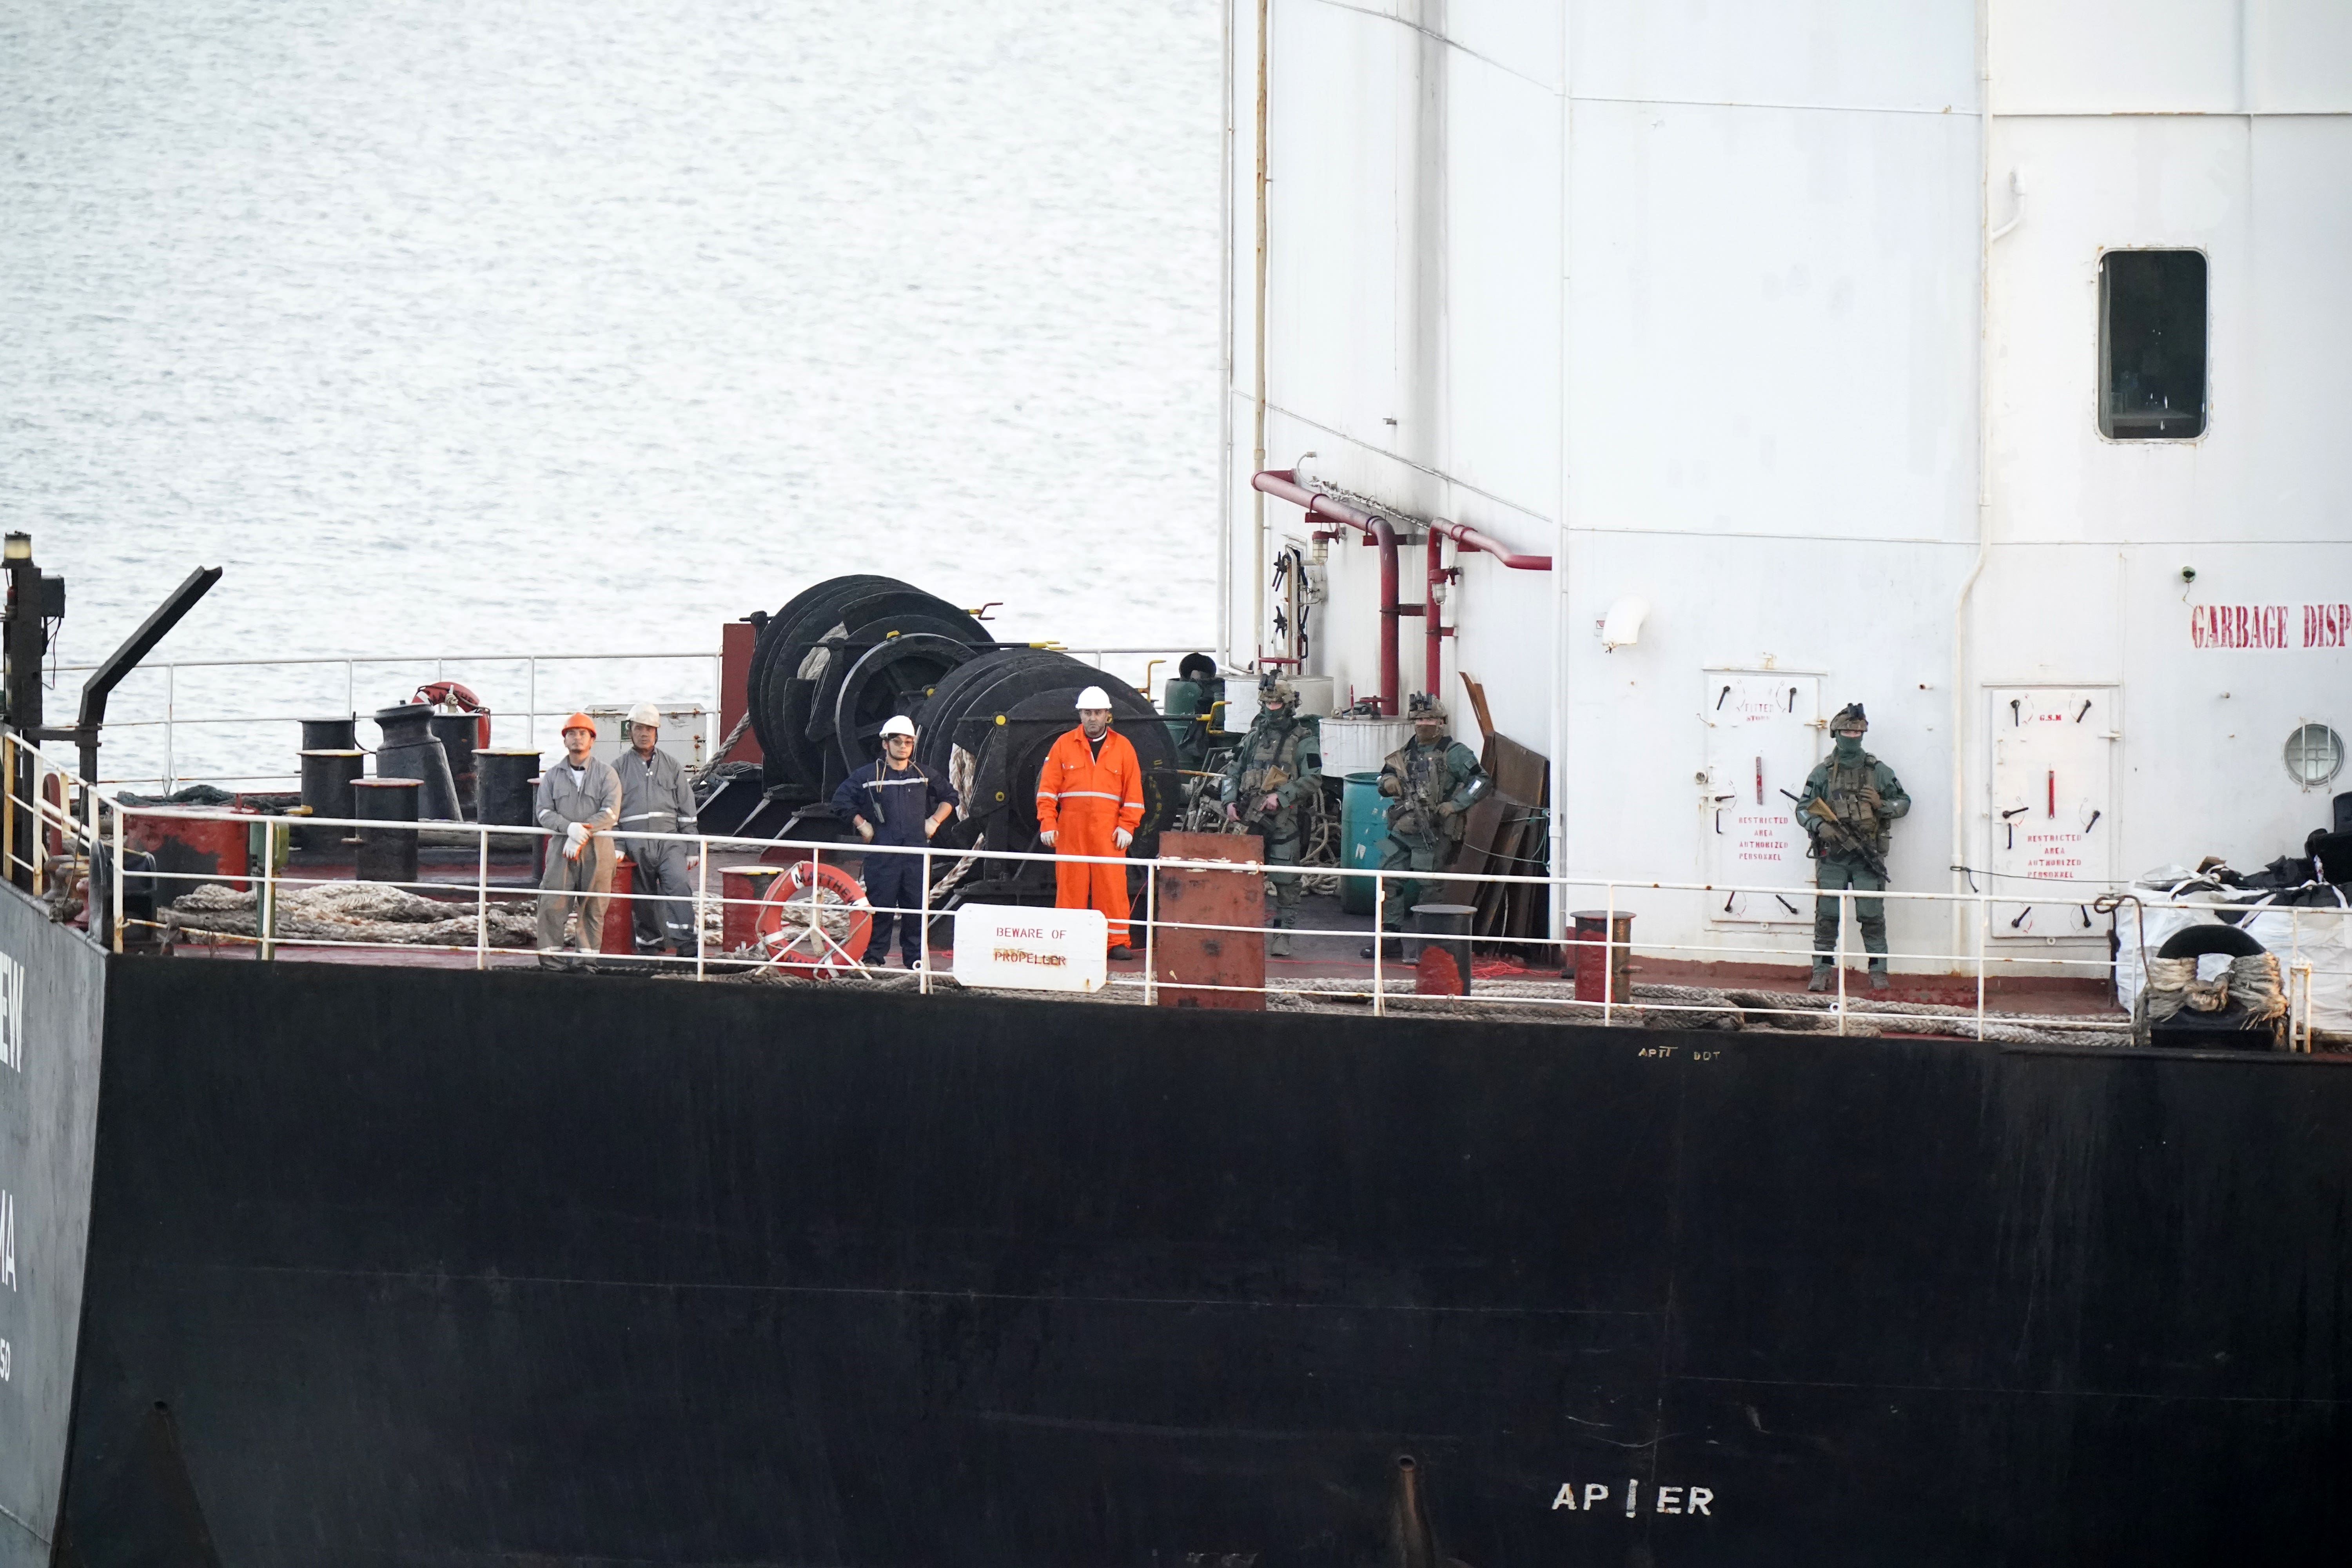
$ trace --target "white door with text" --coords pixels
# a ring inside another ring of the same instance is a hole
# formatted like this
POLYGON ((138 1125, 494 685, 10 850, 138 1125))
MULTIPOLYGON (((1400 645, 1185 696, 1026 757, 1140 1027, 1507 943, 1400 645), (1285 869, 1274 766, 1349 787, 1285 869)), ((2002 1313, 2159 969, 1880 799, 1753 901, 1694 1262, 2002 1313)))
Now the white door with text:
POLYGON ((2091 938, 2106 930, 2106 920, 2088 910, 2089 890, 2066 884, 2110 879, 2115 830, 2114 782, 2119 690, 2113 686, 1989 687, 1988 733, 1991 742, 1987 889, 2001 897, 1992 907, 1990 933, 1996 940, 2091 938))
MULTIPOLYGON (((1820 674, 1712 668, 1705 672, 1701 716, 1706 726, 1700 817, 1706 879, 1715 885, 1793 889, 1811 884, 1814 870, 1806 852, 1809 841, 1795 821, 1796 796, 1821 752, 1820 674)), ((1733 892, 1727 889, 1710 899, 1710 919, 1719 922, 1758 924, 1810 921, 1810 903, 1792 893, 1733 892)))

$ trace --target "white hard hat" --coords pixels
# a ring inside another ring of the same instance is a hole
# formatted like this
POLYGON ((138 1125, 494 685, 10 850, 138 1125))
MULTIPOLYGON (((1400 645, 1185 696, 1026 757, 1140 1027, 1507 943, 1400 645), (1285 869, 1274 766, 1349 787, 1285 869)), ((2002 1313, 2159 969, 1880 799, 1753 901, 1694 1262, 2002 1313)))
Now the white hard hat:
POLYGON ((661 714, 655 705, 649 702, 641 701, 631 708, 627 715, 627 722, 659 729, 661 724, 661 714))
POLYGON ((1098 686, 1089 686, 1079 693, 1075 707, 1081 710, 1092 709, 1108 710, 1113 706, 1110 697, 1105 689, 1098 686))
POLYGON ((902 715, 894 715, 882 724, 879 732, 882 737, 902 735, 911 738, 915 736, 916 730, 910 720, 902 715))

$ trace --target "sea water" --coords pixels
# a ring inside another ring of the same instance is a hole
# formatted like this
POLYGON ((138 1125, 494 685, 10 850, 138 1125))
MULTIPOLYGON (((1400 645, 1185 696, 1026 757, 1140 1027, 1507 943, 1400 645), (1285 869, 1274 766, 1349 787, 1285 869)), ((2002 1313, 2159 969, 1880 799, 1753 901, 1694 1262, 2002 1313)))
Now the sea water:
MULTIPOLYGON (((226 578, 154 657, 180 660, 308 655, 716 649, 719 625, 837 572, 886 572, 994 614, 1007 635, 1085 646, 1194 642, 1213 629, 1219 377, 1220 16, 1206 0, 797 0, 792 4, 488 0, 25 0, 0 9, 0 519, 71 580, 62 662, 100 658, 194 564, 221 564, 226 578)), ((332 710, 398 701, 425 670, 183 675, 176 712, 332 710)), ((539 705, 699 693, 707 666, 542 669, 539 705)), ((292 763, 285 725, 176 733, 179 774, 292 763)), ((109 773, 154 765, 157 734, 127 727, 110 738, 109 773)), ((523 705, 517 667, 472 666, 494 707, 523 705)), ((163 687, 152 676, 125 686, 117 717, 160 715, 163 687)), ((80 676, 64 671, 51 703, 70 710, 80 676)))

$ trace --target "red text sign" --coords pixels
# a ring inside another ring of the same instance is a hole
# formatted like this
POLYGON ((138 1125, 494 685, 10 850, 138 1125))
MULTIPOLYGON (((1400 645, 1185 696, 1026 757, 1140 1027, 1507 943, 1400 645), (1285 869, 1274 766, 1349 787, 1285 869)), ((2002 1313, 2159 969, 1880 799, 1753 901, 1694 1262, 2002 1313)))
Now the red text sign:
POLYGON ((2307 603, 2301 605, 2192 605, 2189 632, 2193 647, 2201 649, 2280 650, 2301 649, 2342 649, 2352 646, 2352 605, 2341 603, 2307 603))

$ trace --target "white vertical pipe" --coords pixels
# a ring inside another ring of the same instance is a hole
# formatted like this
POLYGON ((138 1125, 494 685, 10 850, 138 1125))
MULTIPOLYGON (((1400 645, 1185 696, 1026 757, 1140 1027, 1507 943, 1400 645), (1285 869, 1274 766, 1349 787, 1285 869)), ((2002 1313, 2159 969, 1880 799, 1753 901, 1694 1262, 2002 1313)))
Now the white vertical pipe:
POLYGON ((1990 0, 1978 0, 1976 19, 1979 132, 1979 348, 1976 359, 1978 420, 1976 536, 1973 560, 1955 596, 1951 635, 1950 800, 1951 889, 1955 895, 1949 944, 1955 956, 1961 950, 1964 905, 1956 899, 1970 886, 1965 868, 1970 859, 1967 784, 1970 704, 1968 689, 1970 669, 1968 611, 1972 591, 1985 565, 1990 546, 1991 516, 1990 268, 1992 222, 1990 0))
MULTIPOLYGON (((1566 804, 1571 616, 1570 596, 1571 449, 1571 300, 1570 235, 1574 219, 1572 167, 1573 100, 1564 87, 1570 80, 1569 39, 1574 28, 1561 27, 1559 132, 1560 183, 1558 196, 1558 297, 1557 380, 1559 403, 1556 510, 1552 557, 1551 697, 1548 821, 1550 875, 1564 879, 1568 864, 1568 819, 1566 804)), ((1564 942, 1569 931, 1568 887, 1561 879, 1548 916, 1553 942, 1564 942)))
MULTIPOLYGON (((1268 379, 1266 342, 1269 231, 1268 168, 1270 70, 1270 0, 1257 0, 1257 58, 1255 115, 1255 232, 1254 305, 1255 408, 1252 474, 1266 468, 1268 379)), ((1265 496, 1253 486, 1252 496, 1254 566, 1250 652, 1254 669, 1257 640, 1263 636, 1265 623, 1266 561, 1265 496)))
POLYGON ((1223 91, 1220 179, 1221 250, 1220 331, 1222 361, 1219 388, 1220 434, 1216 637, 1217 658, 1229 666, 1232 653, 1232 597, 1234 468, 1233 445, 1236 319, 1234 202, 1236 195, 1235 34, 1234 0, 1227 0, 1221 9, 1222 79, 1223 91))

